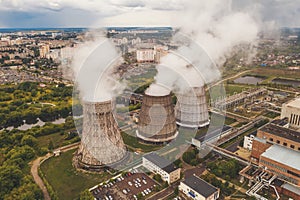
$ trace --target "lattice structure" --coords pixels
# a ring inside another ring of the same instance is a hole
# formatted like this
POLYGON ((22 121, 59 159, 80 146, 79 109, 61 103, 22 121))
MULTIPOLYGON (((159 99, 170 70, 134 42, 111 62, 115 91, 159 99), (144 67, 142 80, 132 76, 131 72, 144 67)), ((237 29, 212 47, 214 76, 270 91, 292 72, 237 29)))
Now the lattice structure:
POLYGON ((99 103, 93 102, 84 102, 83 109, 84 118, 83 119, 83 128, 82 133, 81 144, 78 151, 76 155, 77 164, 81 168, 92 170, 98 170, 102 168, 106 165, 111 165, 123 159, 126 154, 126 149, 122 139, 120 131, 112 113, 113 108, 111 100, 104 102, 99 103))
POLYGON ((177 103, 175 107, 176 119, 176 123, 180 126, 191 128, 196 128, 203 127, 209 125, 209 117, 207 104, 206 99, 205 91, 204 87, 199 87, 195 88, 192 88, 183 93, 178 93, 176 94, 177 98, 177 103))
POLYGON ((175 117, 174 108, 172 103, 172 99, 170 94, 165 96, 151 96, 145 93, 143 100, 140 115, 139 123, 137 133, 137 137, 144 142, 149 143, 158 144, 167 143, 176 138, 177 134, 177 129, 175 117))

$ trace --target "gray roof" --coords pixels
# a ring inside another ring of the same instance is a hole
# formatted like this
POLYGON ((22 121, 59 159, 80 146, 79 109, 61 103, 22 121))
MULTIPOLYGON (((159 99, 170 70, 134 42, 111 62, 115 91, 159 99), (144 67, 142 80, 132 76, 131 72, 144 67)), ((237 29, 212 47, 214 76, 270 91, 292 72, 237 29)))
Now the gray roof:
POLYGON ((281 126, 270 123, 260 129, 260 130, 268 133, 271 134, 284 138, 300 143, 300 132, 296 131, 286 128, 285 128, 281 126))
POLYGON ((297 187, 288 183, 284 183, 286 184, 282 185, 282 188, 284 188, 296 194, 300 195, 300 187, 297 187))
POLYGON ((290 107, 300 108, 300 98, 296 98, 298 99, 295 99, 291 101, 286 104, 289 108, 290 107))
POLYGON ((182 182, 186 185, 192 189, 206 198, 210 197, 213 194, 218 191, 218 189, 205 181, 204 180, 197 177, 193 175, 193 176, 187 178, 182 182))
POLYGON ((300 170, 300 161, 299 163, 300 157, 300 152, 287 148, 277 145, 273 145, 267 149, 261 156, 275 161, 281 163, 294 169, 300 170))
POLYGON ((160 156, 155 153, 151 152, 153 153, 150 153, 146 155, 144 155, 144 159, 145 158, 156 165, 157 166, 163 170, 168 173, 170 173, 178 169, 173 163, 163 157, 160 156))

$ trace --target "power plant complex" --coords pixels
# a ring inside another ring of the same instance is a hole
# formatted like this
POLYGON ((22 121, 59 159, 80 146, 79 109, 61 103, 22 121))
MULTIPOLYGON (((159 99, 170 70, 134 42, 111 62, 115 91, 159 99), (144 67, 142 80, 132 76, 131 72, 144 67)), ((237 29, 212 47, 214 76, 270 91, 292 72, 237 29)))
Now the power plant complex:
MULTIPOLYGON (((177 126, 189 128, 200 128, 209 125, 209 118, 206 100, 205 91, 203 87, 196 88, 192 88, 185 93, 177 94, 177 102, 176 106, 173 104, 171 92, 157 86, 158 92, 146 92, 143 96, 138 125, 136 132, 136 136, 140 142, 159 145, 166 144, 175 139, 178 135, 177 126)), ((113 114, 113 100, 99 102, 83 101, 83 119, 81 144, 74 158, 75 165, 79 168, 92 171, 100 171, 106 166, 112 166, 123 161, 127 158, 127 153, 125 145, 122 138, 120 130, 113 114)))

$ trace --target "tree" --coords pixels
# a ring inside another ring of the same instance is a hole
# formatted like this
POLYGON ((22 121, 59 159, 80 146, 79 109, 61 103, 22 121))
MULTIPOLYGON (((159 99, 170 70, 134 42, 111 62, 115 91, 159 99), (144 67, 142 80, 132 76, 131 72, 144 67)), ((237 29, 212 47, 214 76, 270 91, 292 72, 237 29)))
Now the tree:
POLYGON ((160 183, 164 182, 163 181, 160 175, 159 174, 155 174, 153 177, 153 179, 160 183))
POLYGON ((15 166, 4 166, 0 167, 0 189, 1 187, 0 194, 0 199, 4 199, 3 198, 5 194, 9 194, 11 191, 13 189, 20 186, 21 178, 22 180, 23 175, 21 170, 15 166))
POLYGON ((94 198, 92 194, 90 194, 92 193, 88 191, 90 190, 84 190, 84 191, 80 193, 80 198, 78 199, 83 200, 94 200, 94 198))
POLYGON ((48 145, 48 149, 51 150, 55 149, 54 148, 54 145, 52 140, 51 140, 48 145))
POLYGON ((21 144, 22 146, 27 145, 31 147, 36 147, 37 145, 37 139, 31 135, 24 135, 21 141, 21 144))

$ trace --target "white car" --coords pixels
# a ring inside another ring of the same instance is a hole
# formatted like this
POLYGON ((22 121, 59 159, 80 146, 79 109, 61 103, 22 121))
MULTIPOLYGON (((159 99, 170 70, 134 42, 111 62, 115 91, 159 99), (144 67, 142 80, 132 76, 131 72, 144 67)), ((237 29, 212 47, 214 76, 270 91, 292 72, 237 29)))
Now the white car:
POLYGON ((123 193, 126 194, 127 194, 127 192, 124 188, 123 190, 123 193))
POLYGON ((145 196, 145 193, 143 192, 141 192, 142 196, 145 196))
POLYGON ((128 185, 131 186, 132 186, 132 184, 129 180, 128 185))

